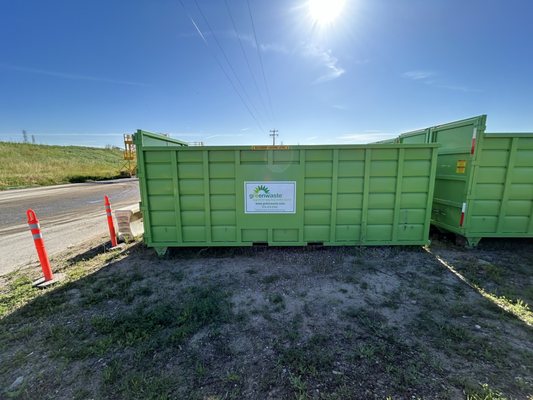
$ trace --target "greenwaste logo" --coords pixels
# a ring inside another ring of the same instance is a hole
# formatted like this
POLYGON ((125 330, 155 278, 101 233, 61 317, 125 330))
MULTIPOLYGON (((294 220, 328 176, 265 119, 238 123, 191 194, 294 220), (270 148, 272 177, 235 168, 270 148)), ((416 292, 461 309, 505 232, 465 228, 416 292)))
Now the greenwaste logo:
POLYGON ((263 193, 268 194, 270 192, 269 188, 263 185, 259 185, 254 189, 254 193, 258 195, 261 193, 259 192, 265 192, 263 193))
POLYGON ((283 194, 277 193, 270 193, 270 189, 267 186, 263 185, 258 185, 253 191, 253 193, 249 194, 249 198, 252 199, 274 198, 281 198, 283 194))

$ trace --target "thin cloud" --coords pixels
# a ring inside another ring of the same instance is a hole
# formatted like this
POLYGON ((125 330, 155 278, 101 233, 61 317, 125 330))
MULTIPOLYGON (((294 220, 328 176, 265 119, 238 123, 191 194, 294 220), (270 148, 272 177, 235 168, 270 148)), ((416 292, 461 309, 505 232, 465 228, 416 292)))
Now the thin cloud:
POLYGON ((433 86, 440 88, 457 91, 464 92, 482 92, 481 90, 459 85, 450 85, 442 84, 432 83, 433 86))
POLYGON ((326 68, 327 72, 316 79, 313 83, 316 84, 322 83, 336 79, 343 75, 347 71, 343 68, 338 65, 338 59, 331 54, 331 50, 326 50, 322 49, 317 46, 313 45, 307 45, 303 47, 303 55, 309 57, 317 59, 322 65, 326 68))
MULTIPOLYGON (((254 48, 258 48, 257 47, 256 43, 252 36, 248 34, 238 33, 232 30, 228 31, 223 31, 220 33, 233 39, 238 39, 254 48)), ((287 54, 291 51, 284 45, 277 43, 273 42, 271 43, 259 43, 259 47, 262 52, 274 52, 278 53, 287 54)))
POLYGON ((379 141, 393 138, 397 136, 397 135, 391 133, 377 132, 364 132, 362 133, 350 133, 346 134, 336 137, 339 141, 347 142, 355 144, 362 144, 375 142, 379 141))
MULTIPOLYGON (((190 38, 200 36, 205 42, 211 35, 223 36, 235 40, 239 39, 243 42, 256 49, 256 42, 250 34, 238 33, 232 30, 217 30, 206 32, 202 32, 196 22, 190 17, 189 17, 196 31, 197 32, 190 32, 180 33, 176 36, 180 38, 190 38)), ((269 43, 259 43, 259 47, 262 52, 271 52, 285 54, 291 53, 290 51, 285 45, 274 42, 269 43)))
POLYGON ((208 136, 204 139, 210 139, 224 137, 242 137, 246 135, 240 134, 216 134, 214 135, 208 136))
POLYGON ((330 106, 332 107, 330 108, 334 108, 335 109, 344 111, 348 109, 346 106, 338 104, 334 104, 330 106))
POLYGON ((196 138, 201 137, 205 137, 206 134, 198 133, 183 132, 179 132, 177 133, 169 133, 167 134, 171 137, 192 137, 196 138))
POLYGON ((17 71, 43 75, 59 78, 73 80, 78 80, 98 82, 117 84, 135 86, 143 86, 145 87, 150 85, 138 82, 121 80, 92 76, 82 75, 62 72, 58 71, 54 71, 38 69, 20 66, 5 64, 0 64, 1 68, 17 71))
POLYGON ((411 71, 403 72, 402 77, 408 79, 420 82, 433 87, 450 90, 464 92, 481 92, 480 90, 471 88, 466 86, 443 83, 440 78, 438 73, 432 71, 420 70, 415 70, 411 71))
POLYGON ((418 70, 414 70, 412 71, 408 71, 402 74, 403 77, 408 79, 415 80, 427 80, 427 79, 436 75, 436 73, 431 71, 418 70))
POLYGON ((289 51, 284 45, 276 43, 267 43, 263 44, 260 44, 260 47, 261 51, 266 52, 274 52, 278 53, 287 54, 289 53, 289 51))

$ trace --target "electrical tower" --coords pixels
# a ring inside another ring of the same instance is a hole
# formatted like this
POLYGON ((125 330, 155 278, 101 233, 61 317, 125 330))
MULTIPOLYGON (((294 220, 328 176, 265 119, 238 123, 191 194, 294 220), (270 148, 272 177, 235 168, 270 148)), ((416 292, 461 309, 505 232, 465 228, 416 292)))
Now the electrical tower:
POLYGON ((278 130, 274 129, 269 131, 271 132, 269 136, 271 136, 273 141, 273 146, 275 146, 275 141, 277 136, 280 136, 276 133, 279 132, 278 130))

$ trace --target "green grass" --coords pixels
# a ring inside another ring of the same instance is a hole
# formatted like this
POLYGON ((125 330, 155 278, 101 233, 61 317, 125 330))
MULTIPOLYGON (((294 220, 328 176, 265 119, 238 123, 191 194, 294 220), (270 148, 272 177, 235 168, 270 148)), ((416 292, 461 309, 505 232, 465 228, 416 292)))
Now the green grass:
POLYGON ((20 276, 16 277, 13 275, 14 279, 10 282, 4 292, 0 294, 0 317, 2 317, 12 310, 28 302, 39 294, 39 289, 37 289, 32 286, 32 282, 30 278, 26 276, 20 276))
POLYGON ((110 179, 120 176, 120 170, 123 163, 123 156, 121 150, 113 149, 95 148, 76 146, 58 146, 0 142, 0 190, 17 187, 51 185, 55 184, 81 182, 89 179, 94 180, 110 179))
MULTIPOLYGON (((67 366, 74 362, 91 363, 105 360, 102 370, 99 398, 157 399, 168 398, 176 386, 176 381, 185 384, 180 378, 167 372, 165 363, 180 351, 185 342, 202 329, 206 329, 213 343, 217 343, 217 328, 234 318, 229 300, 230 293, 214 286, 190 286, 173 292, 173 296, 154 302, 147 298, 152 292, 137 271, 90 275, 90 270, 85 265, 84 284, 68 281, 53 288, 43 291, 32 288, 30 278, 13 276, 0 299, 4 316, 8 316, 10 322, 1 321, 0 326, 7 333, 0 337, 0 353, 8 348, 30 340, 58 366, 67 366), (110 300, 122 305, 114 312, 95 312, 91 318, 76 319, 76 308, 102 310, 110 300), (62 312, 77 323, 56 323, 45 326, 40 323, 62 312), (79 301, 75 304, 68 304, 69 294, 73 289, 78 291, 79 301), (25 323, 32 320, 36 325, 25 323)), ((201 378, 205 375, 209 364, 192 353, 186 360, 185 375, 201 378)), ((28 362, 28 350, 15 352, 6 364, 0 363, 0 375, 9 374, 11 370, 28 362)), ((33 398, 33 388, 22 386, 19 391, 11 391, 8 395, 17 398, 33 398)), ((227 374, 226 384, 233 387, 241 380, 235 372, 227 374)), ((168 272, 168 278, 177 284, 183 279, 183 273, 168 272)), ((72 398, 88 398, 89 394, 78 387, 72 398)), ((217 349, 218 354, 228 353, 222 341, 217 349)), ((104 261, 106 253, 96 257, 104 261)), ((81 266, 88 263, 80 262, 81 266)))

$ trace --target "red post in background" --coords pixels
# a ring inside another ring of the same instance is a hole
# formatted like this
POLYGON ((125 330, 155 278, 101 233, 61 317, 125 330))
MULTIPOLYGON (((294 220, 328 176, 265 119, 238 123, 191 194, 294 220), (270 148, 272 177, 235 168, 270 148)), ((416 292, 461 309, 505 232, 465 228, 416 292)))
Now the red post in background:
POLYGON ((53 280, 53 276, 48 257, 46 249, 44 243, 41 232, 39 222, 35 213, 32 209, 28 209, 26 213, 27 214, 28 222, 34 241, 38 256, 42 269, 44 277, 44 282, 47 282, 53 280))
POLYGON ((106 196, 108 195, 104 196, 104 200, 107 218, 108 225, 110 234, 112 247, 116 247, 117 245, 117 240, 116 236, 115 231, 112 214, 110 202, 108 196, 106 196))

